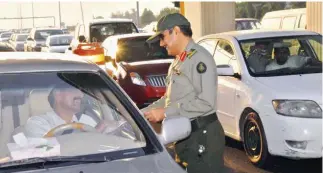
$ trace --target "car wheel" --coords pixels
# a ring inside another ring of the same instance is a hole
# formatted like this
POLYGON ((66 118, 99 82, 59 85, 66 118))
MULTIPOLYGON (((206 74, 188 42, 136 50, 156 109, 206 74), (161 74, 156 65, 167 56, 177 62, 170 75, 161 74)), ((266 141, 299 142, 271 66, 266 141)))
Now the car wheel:
POLYGON ((265 168, 272 158, 272 157, 268 151, 266 136, 264 132, 262 124, 260 119, 256 112, 249 112, 246 117, 243 128, 243 132, 244 142, 243 141, 244 148, 249 160, 251 161, 251 163, 258 167, 260 167, 265 168))

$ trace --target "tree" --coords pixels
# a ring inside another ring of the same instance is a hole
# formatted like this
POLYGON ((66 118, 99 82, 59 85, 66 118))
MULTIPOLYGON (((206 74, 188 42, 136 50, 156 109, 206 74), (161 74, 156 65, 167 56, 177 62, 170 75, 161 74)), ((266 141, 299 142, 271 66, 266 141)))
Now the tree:
POLYGON ((117 11, 119 12, 113 13, 111 14, 111 18, 120 18, 131 19, 136 22, 137 20, 136 15, 136 11, 135 9, 131 9, 130 11, 123 12, 117 11))
POLYGON ((144 26, 151 23, 152 22, 156 20, 156 18, 151 10, 145 8, 140 18, 141 24, 141 26, 144 26))
POLYGON ((157 21, 158 20, 164 16, 168 14, 175 13, 179 13, 179 10, 175 8, 165 8, 163 9, 162 9, 157 17, 157 21))
POLYGON ((290 2, 291 7, 292 9, 301 8, 305 8, 306 6, 306 2, 290 2))
MULTIPOLYGON (((236 3, 236 10, 235 8, 236 14, 236 18, 254 18, 261 19, 265 13, 266 13, 270 11, 284 10, 286 7, 286 2, 243 2, 239 3, 236 3)), ((301 6, 303 5, 302 3, 294 2, 297 3, 293 5, 294 1, 292 4, 293 8, 297 6, 301 6)))

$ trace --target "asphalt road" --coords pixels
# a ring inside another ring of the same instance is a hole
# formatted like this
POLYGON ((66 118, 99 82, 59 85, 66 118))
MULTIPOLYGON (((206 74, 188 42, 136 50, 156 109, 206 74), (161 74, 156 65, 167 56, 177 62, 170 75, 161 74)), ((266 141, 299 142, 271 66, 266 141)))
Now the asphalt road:
POLYGON ((322 173, 322 159, 295 160, 286 159, 281 157, 275 157, 273 163, 272 167, 266 170, 257 168, 250 163, 247 158, 244 151, 243 146, 240 142, 237 142, 229 138, 226 138, 226 146, 224 156, 225 164, 227 168, 227 173, 322 173))

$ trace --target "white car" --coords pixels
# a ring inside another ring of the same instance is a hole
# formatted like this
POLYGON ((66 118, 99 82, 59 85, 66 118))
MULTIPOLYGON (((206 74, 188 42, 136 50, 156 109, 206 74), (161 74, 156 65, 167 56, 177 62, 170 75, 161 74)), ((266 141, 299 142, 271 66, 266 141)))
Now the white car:
POLYGON ((273 156, 281 156, 294 159, 311 158, 322 158, 322 35, 314 32, 304 31, 271 31, 252 30, 248 31, 237 31, 204 36, 196 41, 212 54, 217 65, 218 79, 218 103, 217 111, 218 117, 224 128, 226 135, 236 140, 243 142, 247 156, 252 163, 260 167, 267 166, 273 156))

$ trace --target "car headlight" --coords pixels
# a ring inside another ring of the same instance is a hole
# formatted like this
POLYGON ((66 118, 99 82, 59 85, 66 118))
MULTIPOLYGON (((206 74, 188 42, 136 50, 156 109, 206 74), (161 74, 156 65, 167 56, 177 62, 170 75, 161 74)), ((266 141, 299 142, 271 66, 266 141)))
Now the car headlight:
POLYGON ((288 116, 300 117, 309 118, 322 118, 322 110, 319 105, 315 102, 314 101, 296 100, 273 100, 273 106, 276 112, 281 115, 288 116))
POLYGON ((143 80, 138 73, 132 72, 130 74, 131 79, 133 83, 134 84, 142 86, 146 86, 146 84, 143 80))

